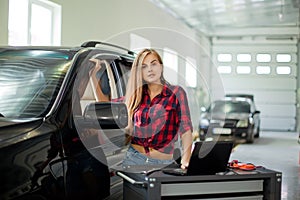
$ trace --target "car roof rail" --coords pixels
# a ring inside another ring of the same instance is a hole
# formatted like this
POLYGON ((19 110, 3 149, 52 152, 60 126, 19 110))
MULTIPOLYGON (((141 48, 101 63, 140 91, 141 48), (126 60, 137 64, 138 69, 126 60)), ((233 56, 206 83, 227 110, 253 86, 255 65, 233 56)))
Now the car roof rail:
POLYGON ((108 46, 113 47, 124 50, 128 52, 128 54, 132 55, 136 54, 134 52, 130 50, 120 46, 108 43, 96 41, 86 41, 88 42, 84 42, 81 46, 82 47, 96 47, 96 45, 104 45, 108 46))

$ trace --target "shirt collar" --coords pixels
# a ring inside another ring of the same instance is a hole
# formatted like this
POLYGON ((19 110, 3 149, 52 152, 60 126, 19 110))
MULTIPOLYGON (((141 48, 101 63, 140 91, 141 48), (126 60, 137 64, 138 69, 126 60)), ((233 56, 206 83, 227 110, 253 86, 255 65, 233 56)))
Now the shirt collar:
POLYGON ((171 85, 165 84, 164 84, 162 92, 163 97, 164 96, 171 96, 173 92, 170 86, 171 85))
MULTIPOLYGON (((172 91, 170 87, 170 85, 166 84, 164 84, 163 87, 161 94, 163 96, 168 97, 166 96, 170 96, 172 95, 172 91)), ((143 89, 145 94, 148 95, 149 95, 147 87, 147 85, 144 85, 143 89)))

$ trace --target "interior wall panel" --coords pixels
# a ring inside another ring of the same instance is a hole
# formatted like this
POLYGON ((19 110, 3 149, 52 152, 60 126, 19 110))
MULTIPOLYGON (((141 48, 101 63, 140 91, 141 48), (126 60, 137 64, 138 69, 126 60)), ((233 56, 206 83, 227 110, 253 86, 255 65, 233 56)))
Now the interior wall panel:
MULTIPOLYGON (((297 125, 296 121, 297 111, 297 83, 298 79, 297 62, 298 58, 297 45, 297 40, 277 40, 265 42, 267 38, 261 37, 261 41, 253 40, 252 43, 241 38, 241 41, 233 40, 234 41, 217 39, 213 40, 212 49, 214 64, 213 68, 218 68, 218 66, 230 66, 232 70, 229 74, 212 73, 212 79, 211 83, 212 87, 212 91, 217 91, 220 95, 219 86, 214 83, 221 78, 224 90, 224 94, 229 93, 244 93, 253 94, 256 103, 257 109, 261 111, 261 130, 269 130, 292 131, 296 130, 297 125), (250 62, 243 63, 237 62, 236 56, 241 53, 250 54, 252 58, 250 62), (217 57, 219 53, 227 53, 232 55, 232 60, 226 63, 218 62, 217 57), (287 54, 291 55, 291 62, 278 63, 276 59, 276 54, 287 54), (263 63, 256 60, 256 54, 269 54, 271 57, 271 61, 263 63), (256 69, 257 66, 270 66, 270 74, 257 74, 256 69), (289 74, 278 74, 275 69, 279 66, 288 66, 291 70, 289 74), (241 74, 237 73, 237 66, 250 66, 250 73, 246 74, 241 74)), ((212 70, 214 73, 216 70, 212 70)))

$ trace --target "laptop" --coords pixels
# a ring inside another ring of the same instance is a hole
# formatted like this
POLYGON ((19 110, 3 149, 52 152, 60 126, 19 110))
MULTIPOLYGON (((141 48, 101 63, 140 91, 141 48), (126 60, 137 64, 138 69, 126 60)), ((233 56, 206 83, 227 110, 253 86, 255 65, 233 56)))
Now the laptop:
POLYGON ((174 168, 165 168, 161 170, 167 174, 184 176, 189 175, 213 175, 227 171, 228 162, 232 151, 233 145, 233 141, 203 141, 199 142, 195 142, 190 160, 188 169, 174 168))

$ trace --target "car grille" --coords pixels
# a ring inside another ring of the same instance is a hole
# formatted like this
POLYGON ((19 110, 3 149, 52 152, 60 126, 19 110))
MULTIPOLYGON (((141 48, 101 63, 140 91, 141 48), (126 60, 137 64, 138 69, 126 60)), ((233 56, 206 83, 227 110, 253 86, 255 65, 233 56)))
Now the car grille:
POLYGON ((231 128, 235 128, 238 121, 239 120, 227 119, 224 122, 223 120, 217 121, 211 121, 211 126, 216 127, 231 128))
POLYGON ((235 128, 238 121, 236 120, 225 120, 225 122, 223 126, 225 128, 235 128))

